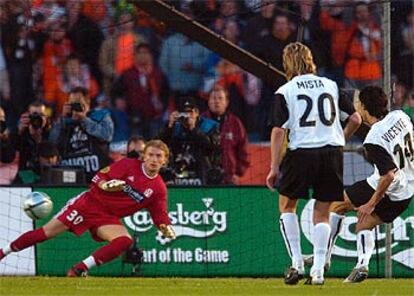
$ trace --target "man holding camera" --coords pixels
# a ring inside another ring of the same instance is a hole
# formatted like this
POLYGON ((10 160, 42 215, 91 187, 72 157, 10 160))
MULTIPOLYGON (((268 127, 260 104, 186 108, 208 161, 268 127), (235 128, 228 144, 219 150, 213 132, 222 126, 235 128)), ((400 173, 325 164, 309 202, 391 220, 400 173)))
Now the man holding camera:
POLYGON ((90 101, 87 90, 81 87, 78 87, 71 90, 69 94, 69 100, 63 107, 62 115, 54 125, 50 135, 50 140, 57 144, 62 158, 61 164, 69 166, 81 166, 85 168, 86 178, 89 181, 100 168, 108 165, 110 161, 108 147, 113 135, 114 128, 110 113, 106 109, 94 110, 90 110, 90 101))
POLYGON ((22 183, 24 184, 33 183, 35 180, 33 172, 38 168, 38 154, 39 144, 48 139, 50 128, 49 120, 46 114, 46 107, 44 103, 40 101, 35 101, 28 106, 28 111, 21 115, 18 125, 18 134, 13 135, 16 150, 19 151, 19 171, 17 177, 16 175, 15 183, 22 183))
POLYGON ((170 166, 172 170, 173 176, 174 184, 179 185, 195 185, 218 184, 222 183, 222 174, 220 164, 220 135, 218 123, 213 120, 201 116, 198 108, 193 98, 186 98, 178 110, 171 113, 167 127, 161 132, 160 137, 169 147, 172 151, 172 161, 170 166))
POLYGON ((6 116, 4 110, 0 106, 0 162, 3 163, 10 163, 14 160, 15 156, 15 149, 11 142, 11 138, 9 134, 9 132, 6 125, 6 116))

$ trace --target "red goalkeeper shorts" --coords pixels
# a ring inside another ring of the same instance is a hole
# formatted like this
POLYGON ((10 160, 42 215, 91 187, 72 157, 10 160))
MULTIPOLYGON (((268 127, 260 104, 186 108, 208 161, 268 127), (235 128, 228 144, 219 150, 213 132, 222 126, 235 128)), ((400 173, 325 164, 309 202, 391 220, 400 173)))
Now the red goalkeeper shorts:
POLYGON ((69 200, 63 208, 54 217, 67 226, 71 232, 78 236, 82 235, 87 230, 89 230, 92 236, 95 241, 102 241, 102 239, 97 236, 97 229, 102 226, 107 225, 122 225, 119 218, 109 213, 95 200, 91 197, 89 192, 84 192, 69 200))

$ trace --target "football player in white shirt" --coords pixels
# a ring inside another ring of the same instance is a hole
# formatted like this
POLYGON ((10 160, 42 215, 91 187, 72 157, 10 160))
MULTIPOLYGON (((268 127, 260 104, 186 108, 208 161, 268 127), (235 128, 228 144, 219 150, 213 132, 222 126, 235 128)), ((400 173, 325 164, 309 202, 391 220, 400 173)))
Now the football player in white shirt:
POLYGON ((266 180, 267 187, 273 191, 275 183, 280 175, 279 195, 280 223, 281 231, 285 241, 288 252, 292 259, 292 265, 287 271, 285 278, 285 284, 297 284, 304 274, 304 266, 300 243, 300 231, 296 209, 298 198, 309 199, 309 189, 313 188, 313 196, 316 200, 313 214, 314 234, 313 244, 314 254, 314 263, 311 269, 310 283, 320 285, 324 283, 324 267, 328 243, 330 235, 329 216, 329 208, 332 201, 343 201, 343 147, 346 141, 357 129, 361 122, 361 118, 354 108, 351 101, 340 92, 335 82, 326 78, 315 75, 316 69, 311 52, 307 46, 297 42, 286 46, 283 53, 284 67, 288 82, 277 90, 270 122, 273 127, 271 137, 271 168, 266 180), (286 130, 288 130, 288 151, 280 165, 280 155, 286 130), (343 130, 339 119, 349 119, 343 130))
POLYGON ((357 237, 357 247, 358 261, 355 267, 345 281, 353 283, 365 280, 368 275, 368 266, 375 245, 372 230, 375 226, 385 223, 390 223, 408 207, 414 192, 414 161, 413 126, 409 117, 402 110, 388 111, 388 99, 381 87, 369 86, 363 89, 359 95, 361 104, 361 114, 364 121, 371 127, 363 143, 368 160, 374 164, 374 173, 365 180, 357 182, 345 190, 344 202, 332 203, 330 222, 332 232, 326 261, 330 263, 331 252, 341 228, 345 213, 354 210, 358 211, 358 219, 356 227, 357 237))

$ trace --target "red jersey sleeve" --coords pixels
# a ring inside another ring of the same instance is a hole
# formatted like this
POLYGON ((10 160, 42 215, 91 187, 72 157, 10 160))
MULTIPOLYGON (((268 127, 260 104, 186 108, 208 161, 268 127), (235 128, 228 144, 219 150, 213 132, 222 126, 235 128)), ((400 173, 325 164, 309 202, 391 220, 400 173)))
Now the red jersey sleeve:
POLYGON ((165 185, 164 185, 157 196, 154 199, 154 200, 147 208, 155 225, 158 227, 162 224, 169 225, 171 224, 168 214, 167 207, 167 191, 165 185))
POLYGON ((99 182, 104 181, 115 179, 118 179, 123 180, 126 176, 128 171, 127 168, 129 164, 130 159, 124 158, 102 169, 92 178, 92 182, 96 184, 99 184, 99 182))

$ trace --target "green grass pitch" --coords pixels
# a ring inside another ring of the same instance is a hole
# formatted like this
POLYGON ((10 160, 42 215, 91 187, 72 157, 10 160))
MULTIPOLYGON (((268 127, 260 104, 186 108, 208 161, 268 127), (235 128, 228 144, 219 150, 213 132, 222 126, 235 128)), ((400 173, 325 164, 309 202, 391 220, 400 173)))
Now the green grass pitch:
POLYGON ((362 283, 356 284, 343 284, 341 279, 328 278, 324 286, 313 286, 303 285, 303 281, 295 286, 285 286, 282 279, 242 278, 137 278, 109 278, 99 277, 77 278, 42 277, 0 277, 0 295, 4 296, 25 295, 33 296, 38 295, 52 295, 56 296, 63 295, 73 296, 82 295, 89 296, 120 295, 124 296, 135 295, 206 295, 210 296, 219 295, 294 295, 309 296, 316 295, 320 296, 327 295, 339 296, 358 295, 380 296, 385 295, 414 295, 414 279, 369 279, 362 283))

